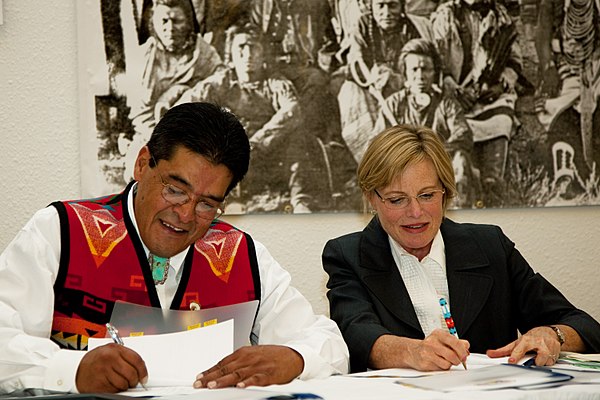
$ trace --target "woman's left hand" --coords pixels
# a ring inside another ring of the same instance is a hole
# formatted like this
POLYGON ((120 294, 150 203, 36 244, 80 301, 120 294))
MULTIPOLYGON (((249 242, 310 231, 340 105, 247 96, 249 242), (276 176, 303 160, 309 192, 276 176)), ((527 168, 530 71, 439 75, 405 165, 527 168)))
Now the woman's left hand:
POLYGON ((547 326, 540 326, 532 329, 516 340, 503 347, 497 349, 489 350, 485 353, 491 358, 496 358, 509 356, 508 362, 512 364, 516 364, 529 352, 536 352, 535 363, 538 366, 550 366, 555 364, 559 356, 561 349, 561 345, 554 330, 547 326))

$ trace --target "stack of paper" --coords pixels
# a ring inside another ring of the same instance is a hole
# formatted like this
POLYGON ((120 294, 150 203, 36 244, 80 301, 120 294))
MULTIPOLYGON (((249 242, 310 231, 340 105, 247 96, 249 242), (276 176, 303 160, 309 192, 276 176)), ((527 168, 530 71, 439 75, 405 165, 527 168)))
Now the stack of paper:
POLYGON ((577 369, 585 370, 589 369, 594 370, 600 370, 600 354, 585 354, 570 352, 561 352, 559 359, 558 359, 556 367, 561 368, 564 366, 571 366, 577 369))
POLYGON ((449 373, 397 380, 397 383, 410 387, 446 392, 463 391, 493 390, 511 388, 524 388, 531 385, 554 384, 572 379, 572 376, 547 369, 539 368, 532 368, 511 364, 501 364, 463 371, 453 371, 449 373))

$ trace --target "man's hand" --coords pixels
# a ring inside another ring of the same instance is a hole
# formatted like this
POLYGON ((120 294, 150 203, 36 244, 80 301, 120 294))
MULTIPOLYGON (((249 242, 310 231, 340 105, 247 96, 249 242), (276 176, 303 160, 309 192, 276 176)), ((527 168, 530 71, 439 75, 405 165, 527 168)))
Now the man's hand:
POLYGON ((444 92, 454 96, 461 105, 464 111, 466 112, 470 111, 473 107, 477 100, 477 96, 473 88, 468 87, 464 88, 459 85, 451 76, 445 76, 443 82, 443 88, 444 92))
POLYGON ((184 93, 190 89, 190 87, 186 85, 182 84, 176 84, 178 85, 173 85, 160 95, 156 102, 154 106, 154 117, 157 123, 161 119, 166 112, 173 106, 184 93))
POLYGON ((124 346, 112 343, 97 348, 88 352, 82 359, 78 368, 76 376, 76 384, 77 388, 80 393, 114 393, 127 390, 147 381, 148 373, 143 359, 134 351, 124 346))
POLYGON ((554 331, 549 327, 543 326, 534 328, 529 331, 516 340, 503 347, 498 349, 488 350, 486 353, 489 357, 494 358, 510 356, 508 362, 514 364, 523 358, 527 352, 536 352, 535 363, 538 366, 550 366, 555 364, 561 350, 561 346, 554 331))
POLYGON ((207 388, 212 389, 233 386, 241 387, 254 386, 262 386, 287 383, 300 375, 304 367, 304 360, 297 352, 288 347, 273 345, 244 346, 222 360, 210 369, 199 374, 194 383, 194 388, 207 388))
POLYGON ((516 71, 509 67, 505 67, 502 72, 500 78, 500 82, 503 88, 507 92, 514 92, 517 84, 518 79, 518 75, 516 71))
POLYGON ((393 74, 392 69, 388 65, 384 64, 374 64, 370 72, 371 82, 376 89, 382 91, 388 82, 390 78, 393 74))

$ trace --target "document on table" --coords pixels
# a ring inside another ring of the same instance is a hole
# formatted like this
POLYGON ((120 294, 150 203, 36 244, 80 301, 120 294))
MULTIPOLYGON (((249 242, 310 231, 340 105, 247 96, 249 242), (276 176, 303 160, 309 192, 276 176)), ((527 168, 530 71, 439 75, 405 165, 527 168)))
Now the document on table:
POLYGON ((406 386, 445 392, 462 391, 472 391, 489 390, 511 388, 518 388, 542 384, 563 382, 573 379, 571 375, 554 372, 548 369, 527 367, 519 365, 507 364, 499 364, 464 371, 451 371, 443 374, 421 377, 402 379, 395 382, 406 386))
MULTIPOLYGON (((356 373, 347 375, 350 377, 369 378, 412 378, 435 375, 448 373, 448 371, 419 371, 414 369, 402 368, 390 368, 392 369, 374 370, 369 370, 365 372, 356 373)), ((468 356, 466 363, 469 370, 481 368, 493 365, 508 364, 509 357, 493 358, 488 357, 486 354, 472 353, 468 356)), ((460 363, 459 365, 451 367, 450 371, 464 371, 463 367, 460 363)), ((527 356, 520 361, 519 364, 531 357, 532 356, 527 356)))
POLYGON ((111 315, 110 323, 117 328, 121 337, 132 336, 149 335, 178 332, 199 327, 204 327, 231 319, 235 321, 234 340, 234 349, 250 344, 250 336, 256 314, 259 300, 245 302, 226 306, 203 309, 193 311, 189 310, 172 310, 140 305, 121 301, 117 301, 111 315))
POLYGON ((575 370, 580 371, 595 371, 600 372, 600 354, 586 354, 571 352, 561 352, 558 360, 555 367, 559 368, 575 370))
POLYGON ((294 392, 283 391, 278 389, 267 389, 251 387, 249 388, 238 388, 232 387, 215 390, 209 389, 196 389, 189 387, 162 387, 160 388, 151 388, 147 391, 140 389, 131 389, 125 392, 120 392, 119 395, 135 398, 161 397, 171 400, 247 400, 292 399, 296 398, 301 399, 321 399, 321 397, 305 393, 301 393, 298 397, 294 397, 294 392))
MULTIPOLYGON (((137 352, 144 359, 148 372, 148 380, 147 387, 178 386, 192 386, 197 374, 213 366, 220 360, 233 352, 234 320, 228 320, 210 326, 173 333, 124 337, 122 338, 125 346, 137 352)), ((112 339, 101 339, 89 338, 88 343, 88 351, 108 343, 112 343, 112 339)))

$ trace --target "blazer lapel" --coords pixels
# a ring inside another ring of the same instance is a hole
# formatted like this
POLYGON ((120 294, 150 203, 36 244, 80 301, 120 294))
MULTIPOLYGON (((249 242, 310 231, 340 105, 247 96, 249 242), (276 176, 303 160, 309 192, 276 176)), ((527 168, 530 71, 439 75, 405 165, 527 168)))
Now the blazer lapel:
POLYGON ((459 336, 465 334, 479 314, 489 295, 493 284, 493 277, 481 269, 489 267, 490 263, 485 253, 481 250, 469 231, 460 225, 446 218, 441 227, 441 231, 444 241, 446 257, 446 268, 452 316, 459 336))
POLYGON ((364 283, 386 308, 399 320, 422 334, 422 331, 407 290, 393 257, 387 235, 375 216, 364 230, 360 243, 360 268, 359 272, 364 283))

